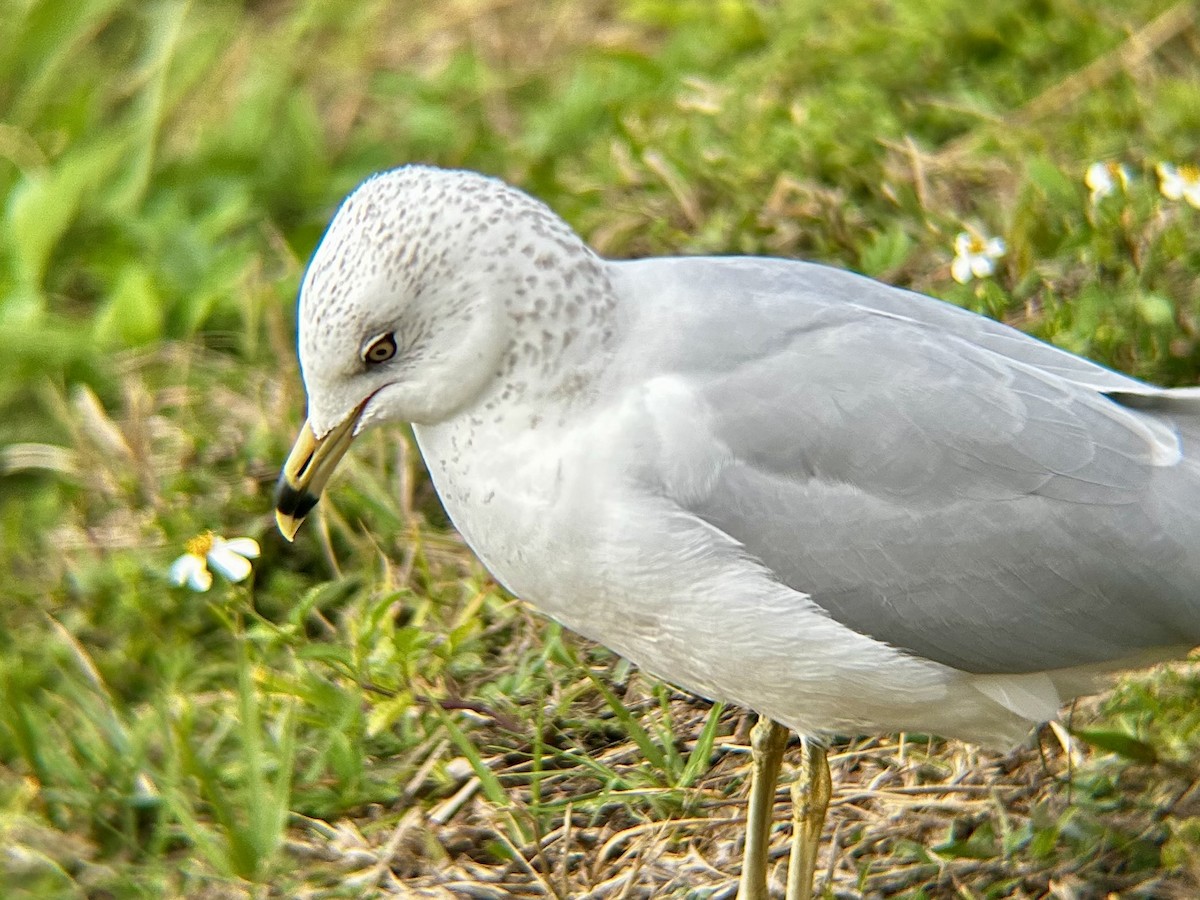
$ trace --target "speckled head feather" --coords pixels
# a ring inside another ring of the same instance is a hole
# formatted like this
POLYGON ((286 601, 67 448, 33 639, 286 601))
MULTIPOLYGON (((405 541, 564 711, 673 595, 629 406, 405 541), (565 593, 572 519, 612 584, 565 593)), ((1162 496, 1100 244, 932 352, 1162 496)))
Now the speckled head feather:
POLYGON ((529 388, 525 371, 568 371, 576 379, 605 336, 594 324, 612 306, 611 289, 598 258, 550 208, 500 181, 471 172, 408 165, 370 178, 345 199, 314 255, 301 288, 299 309, 299 350, 314 432, 320 437, 366 401, 359 427, 381 419, 428 423, 445 420, 495 393, 515 398, 529 388), (397 348, 394 358, 378 366, 364 360, 364 347, 380 335, 393 335, 397 348), (575 364, 562 364, 568 352, 575 364))

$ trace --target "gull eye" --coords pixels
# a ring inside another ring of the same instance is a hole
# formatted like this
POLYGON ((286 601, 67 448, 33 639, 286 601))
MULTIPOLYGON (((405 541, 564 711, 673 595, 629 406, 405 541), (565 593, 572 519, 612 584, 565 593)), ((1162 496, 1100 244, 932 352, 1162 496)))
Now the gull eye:
POLYGON ((374 337, 365 344, 361 352, 361 356, 364 362, 372 364, 383 363, 393 358, 398 348, 393 334, 389 332, 374 337))

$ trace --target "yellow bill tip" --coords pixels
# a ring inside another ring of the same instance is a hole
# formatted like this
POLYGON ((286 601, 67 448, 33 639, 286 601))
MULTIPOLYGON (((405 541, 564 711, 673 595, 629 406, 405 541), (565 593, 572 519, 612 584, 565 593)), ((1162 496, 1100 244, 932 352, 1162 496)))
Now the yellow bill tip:
POLYGON ((303 517, 297 517, 277 509, 275 513, 276 524, 281 535, 289 542, 293 542, 296 534, 303 521, 303 517))

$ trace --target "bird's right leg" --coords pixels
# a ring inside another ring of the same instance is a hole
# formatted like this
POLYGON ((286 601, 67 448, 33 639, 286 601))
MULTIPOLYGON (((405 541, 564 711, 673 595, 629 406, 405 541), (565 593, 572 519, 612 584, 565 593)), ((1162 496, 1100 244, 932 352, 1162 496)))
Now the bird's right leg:
POLYGON ((759 716, 751 734, 751 754, 752 768, 742 868, 737 900, 769 900, 768 879, 769 853, 769 837, 773 817, 775 793, 789 730, 764 716, 759 716))
POLYGON ((803 762, 792 785, 793 821, 793 840, 788 875, 787 900, 811 900, 813 893, 813 882, 818 850, 832 793, 831 775, 825 748, 818 742, 805 738, 803 742, 803 762))

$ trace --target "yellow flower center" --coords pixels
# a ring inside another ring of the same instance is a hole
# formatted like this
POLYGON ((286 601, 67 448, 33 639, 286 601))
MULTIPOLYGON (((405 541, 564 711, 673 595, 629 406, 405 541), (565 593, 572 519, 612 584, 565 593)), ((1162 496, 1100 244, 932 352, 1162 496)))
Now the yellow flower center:
POLYGON ((188 540, 185 546, 187 553, 204 559, 214 546, 215 534, 210 530, 202 533, 188 540))
POLYGON ((968 252, 973 255, 979 255, 985 253, 987 246, 986 242, 980 235, 971 235, 970 242, 968 248, 968 252))
POLYGON ((1178 172, 1181 180, 1189 184, 1195 184, 1200 183, 1200 166, 1189 164, 1184 164, 1179 167, 1178 172))

